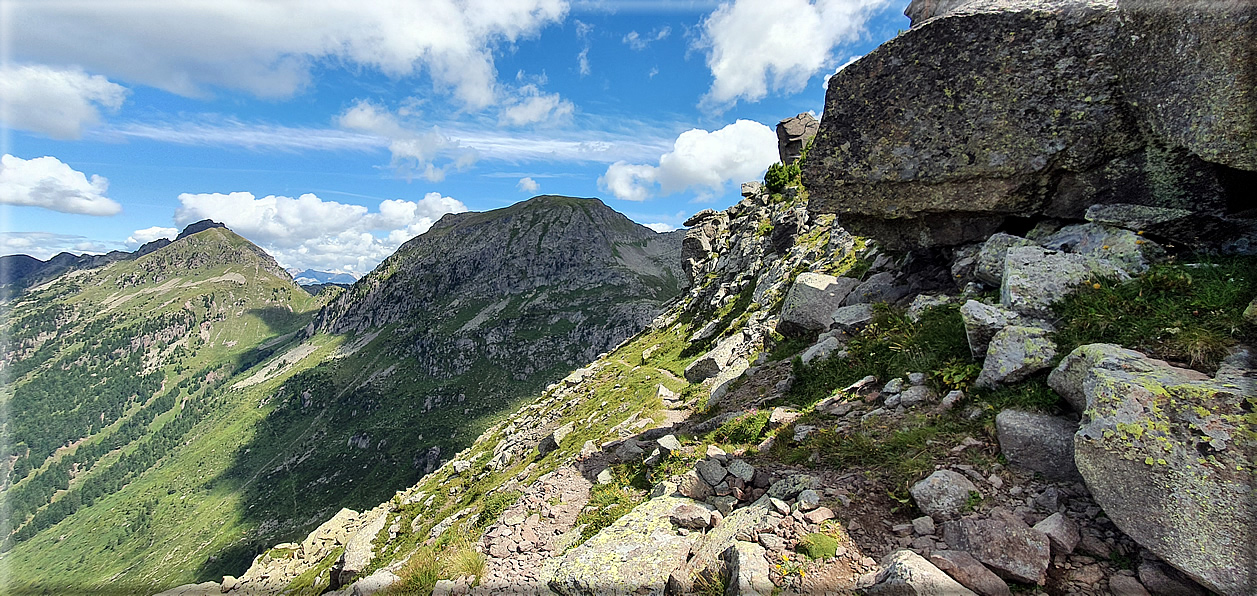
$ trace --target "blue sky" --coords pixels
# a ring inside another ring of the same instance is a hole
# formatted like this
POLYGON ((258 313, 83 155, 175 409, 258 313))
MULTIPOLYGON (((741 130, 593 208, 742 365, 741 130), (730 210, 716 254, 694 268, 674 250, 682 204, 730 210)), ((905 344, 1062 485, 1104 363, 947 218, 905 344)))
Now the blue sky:
POLYGON ((640 223, 666 231, 703 208, 723 208, 737 201, 739 182, 759 178, 776 156, 774 124, 799 112, 821 113, 827 76, 907 27, 906 0, 730 0, 726 1, 442 0, 377 1, 258 0, 0 0, 3 46, 0 80, 3 162, 0 166, 0 251, 46 258, 58 252, 125 251, 206 217, 221 221, 272 253, 285 267, 364 273, 447 211, 496 209, 541 193, 596 197, 640 223))

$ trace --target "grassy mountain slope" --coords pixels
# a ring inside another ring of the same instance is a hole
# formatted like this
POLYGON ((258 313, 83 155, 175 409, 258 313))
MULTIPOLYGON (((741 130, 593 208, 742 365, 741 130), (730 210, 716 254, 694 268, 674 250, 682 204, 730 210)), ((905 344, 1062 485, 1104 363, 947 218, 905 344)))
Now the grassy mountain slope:
MULTIPOLYGON (((100 476, 114 489, 79 500, 71 515, 50 514, 14 535, 1 562, 9 568, 9 593, 141 593, 184 582, 243 571, 255 554, 273 543, 301 535, 343 507, 362 507, 379 501, 435 468, 529 394, 641 329, 679 289, 679 235, 661 235, 635 224, 595 200, 542 197, 500 211, 447 217, 350 289, 308 297, 268 260, 253 269, 283 277, 284 291, 266 285, 261 309, 242 302, 242 293, 192 294, 191 282, 236 284, 246 258, 261 252, 244 241, 218 252, 226 264, 214 267, 202 255, 208 248, 180 249, 207 234, 239 238, 224 230, 207 230, 135 261, 74 274, 23 296, 9 311, 23 331, 15 331, 8 368, 19 386, 53 388, 53 376, 33 374, 42 359, 75 359, 81 346, 68 337, 55 343, 45 337, 58 320, 81 321, 79 310, 117 312, 110 341, 88 350, 101 362, 85 374, 128 370, 105 356, 134 339, 151 345, 149 360, 163 363, 150 380, 160 412, 152 416, 137 397, 93 424, 97 412, 48 397, 49 411, 62 407, 74 423, 93 430, 113 419, 137 439, 118 450, 100 431, 100 461, 85 473, 67 459, 71 490, 53 499, 73 503, 76 484, 100 476), (195 318, 182 327, 146 327, 202 305, 215 312, 230 298, 232 307, 206 332, 195 318), (143 452, 145 467, 125 471, 108 465, 143 452), (157 449, 145 448, 165 427, 177 432, 157 449), (205 275, 172 281, 172 270, 206 271, 205 275), (331 302, 315 316, 319 300, 331 302)), ((38 437, 14 434, 8 445, 37 442, 44 451, 80 437, 71 432, 38 437)), ((79 401, 101 400, 100 386, 88 386, 79 401)), ((6 503, 25 486, 29 479, 6 491, 6 503)), ((22 470, 22 458, 10 458, 10 466, 22 470)))

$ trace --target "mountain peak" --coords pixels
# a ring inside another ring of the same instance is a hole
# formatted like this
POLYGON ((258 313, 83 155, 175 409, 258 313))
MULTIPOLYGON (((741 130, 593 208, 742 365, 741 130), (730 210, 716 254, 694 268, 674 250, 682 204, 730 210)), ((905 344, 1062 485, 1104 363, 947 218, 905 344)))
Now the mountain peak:
POLYGON ((227 228, 224 224, 209 219, 205 219, 186 226, 182 232, 176 237, 176 241, 208 229, 217 228, 227 228))

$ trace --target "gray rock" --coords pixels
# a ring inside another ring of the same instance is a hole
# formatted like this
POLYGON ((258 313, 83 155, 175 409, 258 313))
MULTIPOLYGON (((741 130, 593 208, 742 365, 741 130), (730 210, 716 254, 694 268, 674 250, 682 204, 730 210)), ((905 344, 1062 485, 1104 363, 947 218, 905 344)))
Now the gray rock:
POLYGON ((1193 245, 1210 237, 1221 237, 1226 235, 1228 224, 1222 219, 1183 208, 1158 207, 1124 203, 1093 205, 1086 210, 1085 219, 1091 222, 1138 232, 1144 232, 1148 235, 1179 240, 1193 245))
POLYGON ((909 319, 914 322, 918 321, 923 314, 928 310, 936 307, 948 305, 954 303, 954 298, 946 295, 938 295, 918 294, 909 305, 906 314, 909 319))
POLYGON ((786 334, 801 335, 809 332, 814 333, 828 329, 832 321, 831 315, 842 303, 849 293, 859 284, 858 280, 847 278, 840 278, 812 272, 802 272, 796 278, 784 300, 777 331, 786 334))
POLYGON ((928 19, 945 15, 974 0, 912 0, 903 13, 910 19, 911 27, 916 27, 928 19))
POLYGON ((769 424, 770 428, 775 428, 786 425, 798 419, 802 415, 799 411, 792 408, 781 406, 774 408, 769 417, 769 424))
POLYGON ((692 383, 700 382, 708 378, 718 375, 738 357, 736 353, 742 342, 742 334, 735 334, 720 341, 714 348, 691 363, 684 371, 685 379, 692 383))
POLYGON ((1243 314, 1243 318, 1251 324, 1257 325, 1257 297, 1248 305, 1243 314))
POLYGON ((740 189, 742 197, 751 197, 760 193, 763 192, 763 184, 759 181, 749 181, 741 183, 740 189))
POLYGON ((432 596, 453 596, 459 584, 453 580, 443 579, 436 582, 433 589, 432 596))
POLYGON ((692 470, 679 477, 678 482, 677 491, 684 496, 697 501, 704 501, 713 495, 711 486, 699 476, 696 471, 692 470))
POLYGON ((975 594, 916 553, 910 550, 900 550, 887 555, 881 562, 882 570, 878 573, 874 584, 863 591, 866 595, 873 596, 965 596, 975 594))
POLYGON ((779 156, 782 164, 791 164, 800 157, 805 146, 816 135, 820 125, 816 118, 809 113, 801 113, 793 117, 782 120, 776 125, 776 132, 778 139, 779 156))
POLYGON ((912 520, 913 529, 916 534, 921 535, 933 535, 936 530, 936 525, 932 517, 926 516, 921 516, 912 520))
POLYGON ((759 533, 757 539, 759 544, 764 547, 767 551, 780 552, 785 549, 785 544, 784 539, 774 534, 768 533, 759 533))
POLYGON ((1009 325, 1020 322, 1021 317, 1015 313, 998 306, 994 306, 973 300, 968 300, 960 310, 972 356, 976 358, 985 358, 991 339, 1001 330, 1009 325))
POLYGON ((1206 590, 1174 568, 1157 561, 1144 560, 1138 568, 1138 577, 1142 585, 1154 596, 1206 596, 1206 590))
POLYGON ((991 511, 991 517, 986 519, 973 516, 943 523, 943 538, 951 548, 966 551, 1004 578, 1014 581, 1043 585, 1051 558, 1049 539, 1041 533, 1029 527, 1018 516, 1003 508, 997 507, 991 511))
POLYGON ((1105 259, 1066 253, 1048 251, 1039 247, 1013 247, 1007 251, 1005 273, 1001 287, 1001 304, 1020 313, 1047 314, 1051 305, 1062 299, 1080 285, 1102 277, 1124 281, 1130 278, 1120 267, 1105 259))
POLYGON ((611 484, 616 481, 614 475, 609 468, 605 468, 596 475, 595 481, 600 485, 606 485, 611 484))
POLYGON ((449 463, 453 468, 455 472, 460 474, 466 471, 471 468, 471 462, 463 460, 454 460, 449 463))
POLYGON ((1076 463, 1096 503, 1125 534, 1207 588, 1221 594, 1242 594, 1257 591, 1257 572, 1250 563, 1257 559, 1257 500, 1252 498, 1252 456, 1257 444, 1236 421, 1250 415, 1244 400, 1257 394, 1257 372, 1222 365, 1216 378, 1147 358, 1140 353, 1107 344, 1089 344, 1074 349, 1049 376, 1049 384, 1073 404, 1085 402, 1084 416, 1074 442, 1076 463))
POLYGON ((797 497, 798 510, 806 512, 811 511, 817 508, 820 503, 820 495, 814 490, 808 489, 800 492, 797 497))
POLYGON ((834 337, 828 336, 804 351, 800 357, 804 364, 810 364, 815 360, 828 358, 834 352, 842 347, 840 342, 834 337))
POLYGON ((918 372, 910 372, 907 377, 910 384, 914 386, 919 386, 924 385, 927 379, 926 373, 918 372))
POLYGON ((1060 512, 1056 512, 1032 527, 1048 537, 1054 553, 1066 555, 1071 554, 1081 539, 1078 525, 1060 512))
POLYGON ((714 459, 705 459, 696 464, 695 469, 698 473, 701 479, 711 486, 716 486, 722 482, 727 473, 727 469, 718 461, 714 459))
POLYGON ((715 376, 709 395, 709 403, 715 404, 719 404, 736 380, 749 370, 750 366, 746 359, 742 358, 736 358, 715 376))
POLYGON ((944 410, 951 410, 959 401, 963 400, 965 396, 963 392, 959 390, 952 390, 943 397, 940 404, 944 410))
POLYGON ((1050 481, 1072 482, 1082 479, 1074 462, 1074 435, 1078 427, 1076 422, 1069 419, 1042 414, 1009 409, 1001 412, 996 416, 996 429, 1001 451, 1013 466, 1040 473, 1050 481))
POLYGON ((843 305, 870 304, 880 302, 893 303, 907 295, 908 290, 906 286, 896 282, 895 274, 888 272, 882 272, 871 276, 866 280, 858 285, 843 301, 843 305))
POLYGON ((848 332, 854 332, 864 328, 871 322, 874 313, 870 304, 863 303, 849 306, 840 307, 832 313, 832 323, 831 327, 848 332))
POLYGON ((1121 575, 1112 575, 1109 579, 1109 592, 1115 596, 1149 596, 1149 593, 1139 581, 1133 577, 1121 575))
POLYGON ((924 513, 935 519, 946 519, 962 513, 970 498, 970 493, 978 492, 976 486, 962 475, 950 470, 938 470, 912 486, 909 491, 918 508, 924 513))
POLYGON ((1160 245, 1129 230, 1100 225, 1092 223, 1067 226, 1044 239, 1041 243, 1045 248, 1104 259, 1116 265, 1129 274, 1133 275, 1146 271, 1151 263, 1161 259, 1164 255, 1164 250, 1160 245))
POLYGON ((703 535, 700 542, 694 547, 692 556, 684 569, 672 576, 677 580, 670 593, 690 593, 693 587, 693 577, 700 575, 711 577, 717 577, 724 563, 723 554, 739 541, 739 536, 746 538, 757 537, 759 533, 758 528, 769 527, 773 525, 771 516, 765 499, 735 511, 724 518, 722 522, 703 535))
POLYGON ((337 579, 337 586, 348 585, 354 577, 369 566, 375 555, 373 542, 387 521, 387 511, 379 511, 351 536, 345 545, 345 549, 333 570, 337 579))
POLYGON ((765 557, 765 549, 758 544, 739 540, 723 552, 722 557, 729 575, 729 583, 725 594, 733 596, 772 596, 775 587, 770 578, 768 562, 765 557))
POLYGON ((894 378, 885 384, 882 390, 882 394, 895 394, 903 391, 904 381, 900 378, 894 378))
POLYGON ((669 454, 674 454, 679 452, 682 450, 682 446, 677 438, 672 434, 668 434, 656 440, 658 446, 669 454))
POLYGON ((796 498, 802 491, 816 488, 819 484, 819 480, 814 476, 803 474, 795 474, 774 483, 768 488, 767 495, 771 498, 775 498, 783 500, 788 500, 796 498))
POLYGON ((622 461, 635 461, 644 457, 645 453, 641 445, 635 439, 629 438, 615 448, 615 456, 622 461))
POLYGON ((573 422, 568 422, 557 429, 543 439, 538 448, 541 455, 547 454, 558 449, 563 439, 573 432, 575 423, 573 422))
POLYGON ((401 578, 386 569, 380 569, 370 575, 355 582, 352 586, 350 592, 351 596, 369 596, 378 592, 385 590, 401 581, 401 578))
POLYGON ((900 394, 899 405, 908 408, 916 406, 925 403, 936 401, 938 398, 937 394, 928 386, 920 385, 915 385, 906 389, 900 394))
POLYGON ((955 550, 941 550, 932 552, 929 558, 930 562, 967 588, 982 596, 1010 596, 1011 592, 1006 582, 987 568, 979 561, 967 552, 955 550))
POLYGON ((1035 246, 1036 242, 1020 237, 1002 233, 997 233, 988 238, 982 245, 978 253, 974 274, 977 279, 991 286, 999 287, 1002 281, 1006 255, 1009 248, 1017 246, 1035 246))
POLYGON ((711 509, 701 503, 685 503, 677 506, 671 513, 669 518, 673 524, 679 527, 694 530, 701 530, 705 529, 711 525, 712 517, 711 509))
POLYGON ((647 500, 588 540, 564 554, 557 563, 553 577, 548 583, 549 589, 563 596, 614 594, 663 595, 670 575, 685 564, 697 535, 678 536, 669 517, 681 505, 700 506, 690 499, 679 497, 661 497, 647 500))
POLYGON ((817 427, 813 425, 800 425, 795 425, 792 440, 796 443, 800 443, 804 441, 816 431, 817 427))
POLYGON ((741 459, 733 459, 726 468, 729 473, 745 482, 751 482, 755 474, 755 470, 753 466, 741 459))

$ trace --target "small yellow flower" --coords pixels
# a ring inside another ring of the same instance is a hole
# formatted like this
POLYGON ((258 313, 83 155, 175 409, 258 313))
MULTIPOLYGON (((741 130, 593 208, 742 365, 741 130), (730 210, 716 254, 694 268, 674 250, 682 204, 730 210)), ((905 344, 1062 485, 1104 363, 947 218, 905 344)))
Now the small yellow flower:
POLYGON ((1110 249, 1110 246, 1108 245, 1104 245, 1103 244, 1102 249, 1106 250, 1110 249))
POLYGON ((1137 230, 1137 235, 1143 235, 1144 233, 1144 231, 1143 230, 1139 230, 1138 232, 1137 230))
POLYGON ((1099 283, 1094 283, 1092 287, 1097 290, 1101 288, 1101 284, 1099 283))
POLYGON ((1141 239, 1137 239, 1135 242, 1136 245, 1141 245, 1145 242, 1141 239))

